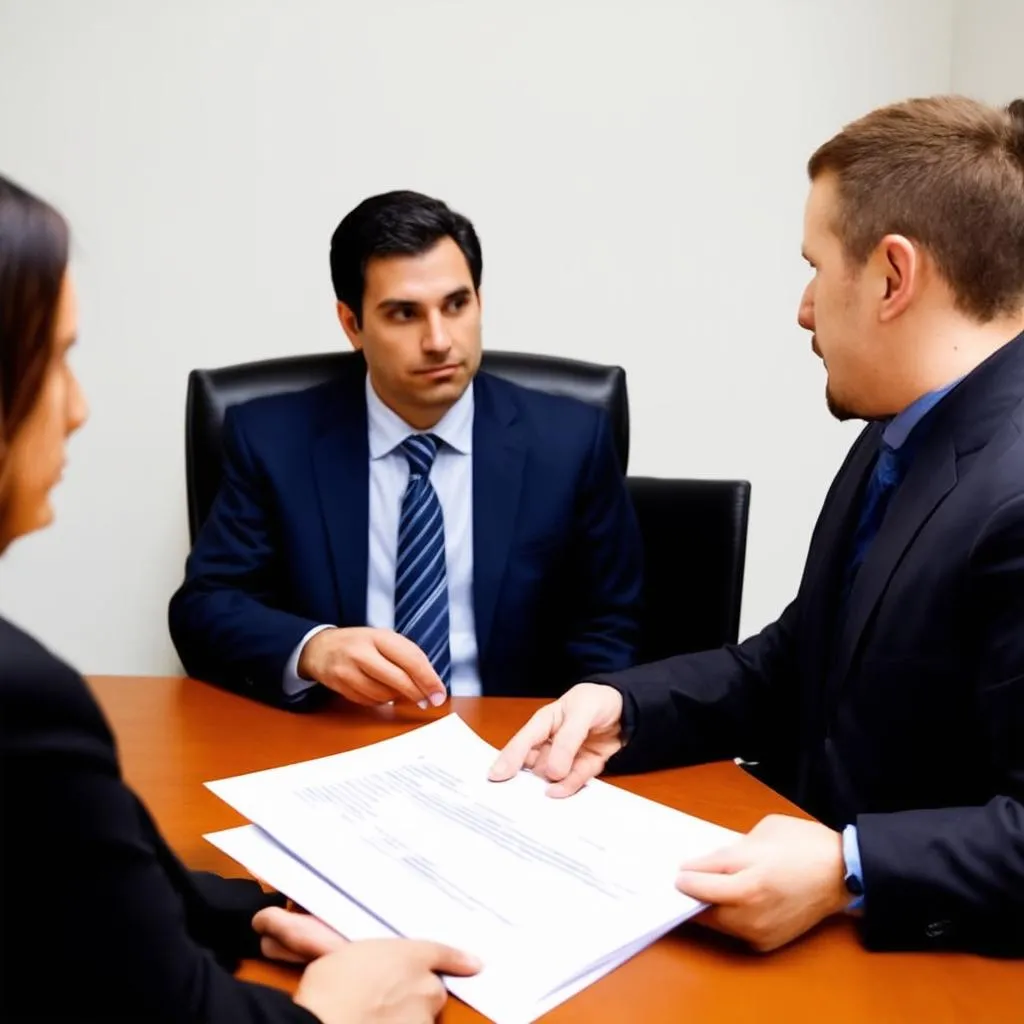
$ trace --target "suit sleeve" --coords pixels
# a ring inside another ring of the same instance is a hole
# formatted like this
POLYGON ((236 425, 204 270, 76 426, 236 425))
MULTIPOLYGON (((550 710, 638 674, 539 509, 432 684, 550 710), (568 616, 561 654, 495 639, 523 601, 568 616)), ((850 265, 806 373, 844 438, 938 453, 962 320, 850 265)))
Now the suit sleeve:
POLYGON ((579 610, 567 644, 568 661, 577 679, 588 678, 592 673, 616 671, 631 666, 635 661, 639 636, 639 614, 642 595, 643 550, 638 525, 614 449, 608 418, 602 413, 596 417, 596 424, 577 502, 577 527, 573 536, 573 577, 577 584, 575 608, 579 610))
MULTIPOLYGON (((797 628, 802 616, 803 584, 800 591, 775 622, 740 644, 704 652, 686 654, 610 675, 591 677, 592 681, 608 684, 622 692, 625 748, 609 762, 608 772, 634 772, 740 757, 777 768, 792 760, 802 717, 799 705, 797 628)), ((873 443, 877 427, 869 424, 851 448, 830 489, 811 540, 809 561, 813 555, 843 478, 862 445, 873 443)))
POLYGON ((248 879, 226 878, 210 872, 190 871, 189 875, 192 887, 198 898, 198 913, 194 915, 195 925, 189 933, 198 938, 201 934, 203 944, 214 950, 224 951, 219 958, 228 968, 233 968, 239 959, 254 958, 261 956, 259 937, 252 928, 252 918, 259 911, 271 906, 284 906, 287 902, 284 896, 276 892, 266 893, 258 883, 248 879))
POLYGON ((963 948, 1024 956, 1024 617, 1024 500, 1016 498, 994 513, 973 551, 964 614, 970 624, 976 669, 969 729, 980 727, 985 735, 978 754, 988 758, 987 773, 995 796, 975 806, 931 808, 894 813, 860 815, 856 820, 865 891, 863 927, 866 944, 874 948, 963 948))
POLYGON ((308 704, 309 691, 292 700, 286 699, 282 683, 287 662, 305 634, 322 624, 274 607, 275 582, 281 571, 275 536, 273 497, 247 441, 235 410, 229 408, 224 425, 224 480, 219 494, 188 558, 184 583, 171 600, 169 614, 170 633, 188 675, 296 709, 308 704))
POLYGON ((613 674, 593 676, 591 681, 612 686, 623 695, 626 747, 608 763, 610 773, 638 772, 736 757, 752 760, 769 760, 788 743, 796 716, 793 685, 796 675, 794 652, 794 623, 798 613, 795 601, 783 613, 777 621, 746 641, 717 650, 678 656, 613 674))
MULTIPOLYGON (((45 709, 5 723, 2 790, 5 825, 3 864, 5 959, 4 1001, 9 1019, 105 1021, 143 1021, 160 1024, 189 1020, 217 1024, 313 1024, 317 1019, 279 990, 239 982, 229 973, 239 956, 253 951, 251 938, 243 936, 249 911, 267 902, 251 883, 199 880, 199 888, 186 899, 172 877, 188 882, 188 875, 153 834, 140 804, 120 779, 109 733, 78 679, 62 666, 56 686, 51 671, 45 709)), ((31 694, 20 701, 22 707, 33 707, 31 694)))

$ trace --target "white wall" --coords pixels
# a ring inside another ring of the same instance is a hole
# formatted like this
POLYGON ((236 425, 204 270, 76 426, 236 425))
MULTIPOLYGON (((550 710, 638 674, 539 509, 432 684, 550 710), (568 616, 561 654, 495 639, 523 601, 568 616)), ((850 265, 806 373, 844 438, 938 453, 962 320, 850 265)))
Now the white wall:
POLYGON ((1024 94, 1024 0, 956 0, 954 11, 954 37, 951 86, 953 91, 963 93, 993 104, 1004 105, 1024 94))
POLYGON ((73 443, 55 528, 17 546, 0 565, 0 606, 88 672, 162 673, 179 668, 164 625, 166 603, 180 576, 186 545, 182 428, 185 381, 189 368, 339 346, 325 254, 339 216, 368 194, 400 186, 436 193, 475 220, 485 249, 486 345, 621 362, 628 369, 634 430, 631 470, 639 474, 749 478, 754 484, 743 629, 755 629, 775 616, 795 590, 812 524, 829 481, 857 428, 833 424, 823 406, 823 374, 794 318, 806 274, 799 253, 806 156, 844 122, 881 103, 949 88, 953 0, 717 0, 518 0, 514 3, 430 0, 261 0, 0 0, 0 168, 59 204, 72 221, 83 316, 78 366, 94 407, 92 422, 73 443))

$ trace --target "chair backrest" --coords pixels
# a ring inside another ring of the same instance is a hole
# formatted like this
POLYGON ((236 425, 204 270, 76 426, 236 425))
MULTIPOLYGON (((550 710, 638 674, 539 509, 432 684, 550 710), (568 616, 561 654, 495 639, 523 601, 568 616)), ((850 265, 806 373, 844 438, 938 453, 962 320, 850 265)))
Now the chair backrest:
MULTIPOLYGON (((352 352, 285 357, 218 368, 194 370, 189 374, 186 411, 186 479, 190 536, 193 541, 213 502, 222 479, 222 429, 226 408, 249 399, 299 390, 321 384, 335 376, 347 361, 362 360, 362 355, 352 352)), ((481 369, 517 384, 556 395, 573 397, 606 410, 611 420, 614 440, 623 473, 627 469, 629 442, 629 417, 625 370, 619 367, 549 356, 485 350, 481 369)))
POLYGON ((747 481, 692 480, 633 477, 627 481, 643 537, 645 553, 645 580, 639 661, 648 662, 683 653, 716 648, 738 640, 751 486, 747 481))

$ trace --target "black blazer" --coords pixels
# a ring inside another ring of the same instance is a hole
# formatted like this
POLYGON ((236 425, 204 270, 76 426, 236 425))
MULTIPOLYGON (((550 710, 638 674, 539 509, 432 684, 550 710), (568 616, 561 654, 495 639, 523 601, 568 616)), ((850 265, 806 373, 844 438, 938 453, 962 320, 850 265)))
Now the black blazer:
MULTIPOLYGON (((473 604, 480 679, 485 695, 555 696, 589 673, 615 671, 634 664, 642 579, 642 543, 605 413, 582 402, 524 388, 482 372, 474 379, 473 466, 473 604)), ((330 382, 305 391, 256 399, 228 410, 224 427, 224 483, 188 559, 185 581, 169 605, 171 636, 188 674, 280 704, 285 665, 303 636, 316 625, 366 626, 368 554, 369 462, 364 363, 356 360, 330 382)), ((316 697, 318 686, 287 706, 295 710, 316 697)))
POLYGON ((312 1024, 318 1019, 278 990, 234 980, 231 973, 239 958, 258 955, 258 941, 250 926, 251 915, 281 898, 264 894, 257 883, 186 871, 163 841, 142 805, 121 780, 113 739, 100 710, 80 677, 22 632, 0 618, 0 812, 0 1021, 93 1022, 240 1024, 312 1024))
POLYGON ((915 455, 841 610, 840 589, 865 486, 883 427, 870 424, 857 440, 829 492, 813 534, 799 593, 776 622, 739 646, 672 659, 602 678, 624 692, 628 744, 609 768, 629 771, 738 756, 760 762, 773 785, 831 827, 857 824, 866 892, 863 935, 872 948, 955 947, 1024 954, 1024 400, 1024 334, 986 360, 927 415, 915 431, 915 455))

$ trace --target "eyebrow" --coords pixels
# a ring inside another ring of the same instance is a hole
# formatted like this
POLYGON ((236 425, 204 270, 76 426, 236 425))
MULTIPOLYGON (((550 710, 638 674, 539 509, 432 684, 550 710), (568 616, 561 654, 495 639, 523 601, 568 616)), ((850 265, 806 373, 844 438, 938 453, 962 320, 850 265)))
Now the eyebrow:
POLYGON ((387 298, 378 303, 377 310, 387 310, 403 308, 416 308, 421 304, 415 300, 387 298))
MULTIPOLYGON (((384 311, 407 308, 420 308, 423 304, 417 300, 394 298, 387 298, 378 303, 377 309, 384 311)), ((455 299, 467 297, 471 294, 471 289, 467 286, 461 286, 444 296, 442 302, 447 303, 455 299)))

